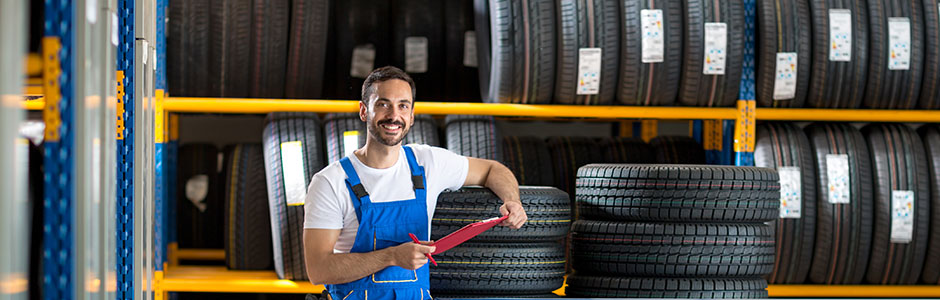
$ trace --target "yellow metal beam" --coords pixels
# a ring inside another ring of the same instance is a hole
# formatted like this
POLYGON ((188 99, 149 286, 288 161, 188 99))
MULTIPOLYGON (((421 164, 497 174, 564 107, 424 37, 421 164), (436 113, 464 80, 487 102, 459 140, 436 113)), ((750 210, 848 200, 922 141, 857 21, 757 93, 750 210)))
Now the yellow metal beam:
POLYGON ((280 280, 273 271, 232 271, 220 266, 170 266, 163 274, 163 279, 156 282, 155 290, 167 292, 207 292, 230 293, 321 293, 325 288, 321 285, 314 285, 309 282, 302 282, 287 280, 280 280))
POLYGON ((175 254, 176 259, 181 260, 190 260, 213 261, 224 261, 225 257, 224 249, 178 249, 175 254))
POLYGON ((796 109, 774 108, 756 108, 756 119, 761 120, 804 121, 832 121, 855 122, 940 122, 940 111, 936 110, 879 110, 857 109, 796 109))
POLYGON ((42 72, 43 62, 41 56, 37 53, 31 53, 26 56, 24 67, 27 76, 41 76, 42 72))
POLYGON ((28 85, 23 87, 23 94, 26 95, 43 95, 44 91, 43 90, 43 86, 39 85, 28 85))
MULTIPOLYGON (((579 118, 622 119, 652 118, 657 119, 733 119, 737 116, 734 108, 663 107, 597 106, 550 105, 487 103, 456 103, 434 102, 417 102, 414 111, 419 114, 462 114, 475 115, 579 118)), ((171 97, 164 101, 164 109, 169 112, 188 113, 264 113, 284 111, 296 111, 330 113, 358 111, 358 100, 296 100, 274 99, 220 98, 193 98, 171 97)))
POLYGON ((44 99, 40 98, 41 99, 23 101, 22 104, 22 108, 28 110, 35 110, 33 111, 43 110, 45 103, 44 99))
POLYGON ((831 297, 842 298, 933 298, 940 297, 940 286, 916 285, 897 285, 893 286, 881 285, 771 285, 767 288, 770 297, 827 298, 831 297))

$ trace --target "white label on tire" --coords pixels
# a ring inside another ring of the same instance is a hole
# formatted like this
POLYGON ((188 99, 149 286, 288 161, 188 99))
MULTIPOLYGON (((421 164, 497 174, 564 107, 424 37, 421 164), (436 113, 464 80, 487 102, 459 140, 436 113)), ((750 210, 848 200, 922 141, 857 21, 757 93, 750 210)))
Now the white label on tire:
POLYGON ((354 152, 357 148, 358 150, 359 131, 347 131, 343 133, 343 143, 344 145, 343 150, 344 156, 348 156, 354 152))
POLYGON ((97 1, 86 1, 86 17, 89 23, 94 25, 97 21, 97 1))
POLYGON ((428 41, 427 37, 420 36, 416 37, 409 37, 405 38, 405 71, 409 73, 423 73, 427 72, 428 66, 428 41))
POLYGON ((910 22, 908 18, 888 18, 889 41, 888 70, 908 70, 910 67, 910 62, 911 52, 910 47, 911 33, 910 22))
POLYGON ((829 61, 851 61, 852 35, 852 29, 851 10, 847 9, 829 9, 829 16, 830 44, 829 61))
POLYGON ((304 205, 306 193, 306 178, 304 161, 303 156, 303 143, 300 141, 287 142, 281 143, 281 158, 284 182, 286 201, 288 206, 295 206, 304 205))
POLYGON ((798 54, 794 52, 788 52, 784 53, 777 53, 776 67, 773 97, 774 100, 786 100, 793 99, 795 96, 797 80, 797 68, 798 54))
POLYGON ((915 208, 914 203, 914 195, 913 191, 907 190, 893 190, 891 194, 891 232, 890 239, 891 243, 910 243, 913 236, 914 212, 915 208))
POLYGON ((111 41, 114 46, 117 46, 119 41, 119 25, 117 16, 115 12, 111 12, 111 41))
POLYGON ((184 188, 186 197, 200 212, 204 212, 207 208, 205 201, 208 194, 209 185, 208 179, 208 175, 204 174, 199 174, 193 176, 188 179, 184 188))
POLYGON ((354 47, 352 57, 350 72, 350 76, 353 77, 365 79, 371 72, 374 68, 375 52, 375 47, 371 44, 365 44, 354 47))
POLYGON ((705 38, 703 74, 708 75, 725 75, 726 56, 727 36, 727 25, 724 23, 705 23, 704 27, 705 31, 705 38))
POLYGON ((801 173, 799 167, 789 166, 785 167, 779 167, 778 170, 780 181, 780 190, 781 196, 780 203, 780 218, 801 218, 802 196, 801 173))
POLYGON ((478 67, 477 48, 477 44, 475 31, 465 31, 464 42, 464 50, 463 65, 466 67, 478 67))
POLYGON ((642 54, 641 62, 645 63, 656 63, 664 61, 664 44, 663 15, 662 10, 656 9, 645 9, 641 11, 641 32, 642 36, 641 40, 642 54))
POLYGON ((849 173, 848 155, 844 154, 827 154, 826 158, 828 185, 828 199, 830 204, 846 204, 850 203, 851 189, 850 190, 851 185, 849 173))
POLYGON ((601 68, 602 48, 581 48, 579 51, 578 80, 576 94, 579 95, 594 95, 599 93, 599 87, 601 75, 601 68))

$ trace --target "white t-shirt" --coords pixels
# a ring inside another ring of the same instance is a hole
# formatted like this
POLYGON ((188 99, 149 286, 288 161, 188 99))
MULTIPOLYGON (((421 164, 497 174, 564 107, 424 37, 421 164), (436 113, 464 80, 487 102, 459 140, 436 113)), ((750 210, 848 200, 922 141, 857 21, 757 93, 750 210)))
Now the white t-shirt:
MULTIPOLYGON (((349 253, 354 243, 359 224, 345 181, 347 177, 340 164, 337 160, 313 176, 309 185, 304 204, 305 212, 304 228, 321 229, 342 229, 334 248, 334 253, 349 253)), ((415 144, 409 145, 413 150, 418 164, 424 167, 425 171, 429 228, 439 194, 445 190, 456 190, 461 188, 467 177, 469 166, 467 158, 442 148, 415 144)), ((348 156, 372 202, 388 202, 415 199, 410 169, 403 148, 396 163, 391 168, 377 169, 366 166, 353 153, 348 156)), ((423 240, 430 239, 424 236, 423 240)))

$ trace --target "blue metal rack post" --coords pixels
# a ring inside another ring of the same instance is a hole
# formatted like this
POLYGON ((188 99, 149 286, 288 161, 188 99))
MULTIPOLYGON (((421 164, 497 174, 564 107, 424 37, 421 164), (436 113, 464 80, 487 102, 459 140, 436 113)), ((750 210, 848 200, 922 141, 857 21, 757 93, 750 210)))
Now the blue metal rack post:
POLYGON ((44 154, 44 178, 43 271, 42 285, 45 299, 73 299, 73 232, 74 194, 73 183, 74 171, 73 96, 73 6, 71 1, 45 1, 45 13, 43 51, 44 92, 47 99, 43 114, 46 124, 44 154))
POLYGON ((736 122, 734 131, 735 165, 742 166, 754 166, 754 156, 753 152, 754 148, 755 108, 756 106, 755 101, 756 97, 755 88, 755 52, 756 44, 755 40, 756 24, 756 0, 744 0, 745 12, 745 37, 743 61, 742 80, 740 88, 738 105, 739 115, 736 122))
POLYGON ((119 42, 117 53, 117 69, 121 80, 119 86, 123 87, 123 95, 118 97, 118 103, 120 117, 119 122, 123 121, 123 131, 119 134, 117 144, 118 157, 117 170, 118 181, 117 196, 117 240, 117 299, 134 299, 134 257, 133 253, 134 237, 134 148, 134 88, 135 37, 134 33, 135 21, 134 0, 118 0, 119 42))
POLYGON ((155 73, 156 105, 156 118, 157 126, 155 150, 155 192, 154 241, 155 265, 156 271, 163 271, 166 260, 167 238, 167 216, 169 212, 166 205, 168 197, 167 164, 166 154, 167 156, 166 142, 168 119, 162 108, 162 102, 165 95, 166 86, 165 75, 165 49, 166 41, 165 36, 166 0, 156 0, 156 35, 155 46, 157 54, 155 58, 157 69, 155 73))

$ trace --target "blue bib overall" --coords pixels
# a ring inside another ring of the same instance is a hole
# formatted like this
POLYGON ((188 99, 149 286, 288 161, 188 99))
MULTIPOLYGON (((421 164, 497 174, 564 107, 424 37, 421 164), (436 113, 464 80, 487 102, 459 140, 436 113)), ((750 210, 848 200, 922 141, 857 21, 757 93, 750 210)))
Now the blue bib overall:
MULTIPOLYGON (((341 165, 347 176, 346 183, 359 223, 358 229, 351 253, 364 253, 413 242, 408 234, 412 233, 421 239, 428 239, 429 235, 426 194, 426 184, 424 168, 418 165, 411 147, 403 146, 410 170, 415 199, 380 203, 372 203, 348 157, 341 159, 341 165)), ((395 266, 390 266, 364 278, 343 284, 327 285, 326 288, 333 300, 374 299, 430 299, 429 286, 429 265, 425 265, 416 270, 410 270, 395 266)))

